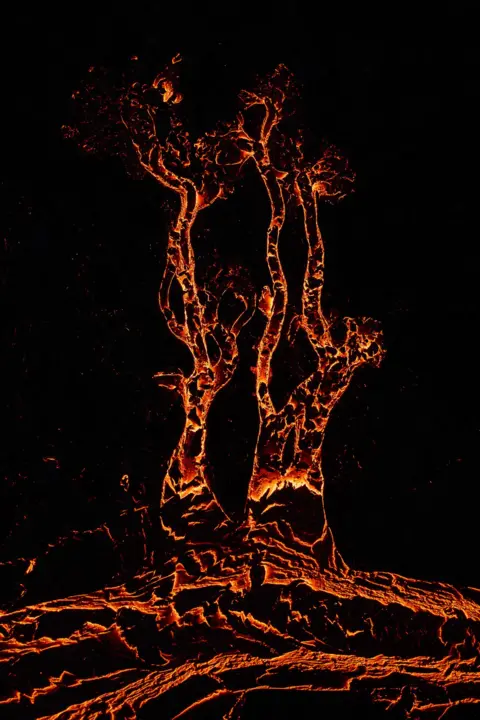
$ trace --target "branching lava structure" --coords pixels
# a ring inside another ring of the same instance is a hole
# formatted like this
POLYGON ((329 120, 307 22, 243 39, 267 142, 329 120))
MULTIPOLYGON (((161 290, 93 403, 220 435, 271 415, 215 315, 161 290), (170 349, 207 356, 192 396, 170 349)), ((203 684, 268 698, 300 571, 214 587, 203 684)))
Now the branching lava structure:
MULTIPOLYGON (((159 306, 171 333, 186 346, 192 356, 192 372, 156 373, 155 382, 179 396, 184 412, 184 429, 167 467, 159 508, 138 508, 143 518, 160 526, 168 556, 156 553, 145 530, 144 569, 126 582, 85 594, 24 606, 21 600, 2 614, 0 648, 4 691, 0 704, 2 717, 83 720, 153 717, 184 718, 242 718, 252 694, 274 689, 362 693, 397 718, 453 719, 466 707, 480 714, 480 590, 460 589, 441 583, 417 581, 387 572, 359 572, 347 566, 336 546, 325 513, 321 452, 328 419, 361 364, 379 365, 384 351, 379 324, 367 317, 337 319, 322 307, 325 251, 318 219, 319 203, 343 198, 354 180, 347 164, 332 146, 311 162, 304 153, 301 135, 291 137, 284 128, 296 90, 292 75, 281 65, 252 91, 240 93, 241 109, 234 120, 193 142, 179 120, 178 55, 150 84, 130 84, 120 96, 121 123, 142 169, 170 191, 177 211, 169 231, 165 264, 159 290, 159 306), (202 286, 197 279, 192 233, 199 214, 228 197, 246 165, 253 167, 263 184, 270 217, 264 240, 269 282, 258 294, 238 287, 234 271, 222 291, 202 286), (221 507, 208 476, 207 419, 215 397, 231 381, 239 360, 239 336, 252 318, 261 314, 264 327, 256 349, 255 386, 259 425, 243 522, 234 522, 221 507), (315 367, 293 390, 280 408, 270 393, 273 357, 283 336, 292 344, 301 336, 314 353, 315 367), (278 246, 291 207, 301 220, 307 251, 301 298, 294 314, 278 246), (236 316, 227 320, 221 306, 226 292, 235 298, 236 316), (168 110, 168 131, 160 130, 159 109, 168 110), (55 671, 47 678, 42 670, 44 657, 55 671), (174 288, 181 290, 181 307, 172 300, 174 288)), ((116 546, 116 539, 105 525, 100 529, 116 546)), ((27 575, 35 567, 35 559, 25 560, 27 575)))

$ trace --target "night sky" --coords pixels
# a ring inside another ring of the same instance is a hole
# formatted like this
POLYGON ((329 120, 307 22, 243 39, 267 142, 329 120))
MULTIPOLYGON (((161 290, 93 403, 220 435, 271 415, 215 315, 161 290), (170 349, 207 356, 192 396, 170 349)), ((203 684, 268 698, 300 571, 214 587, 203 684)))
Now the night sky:
MULTIPOLYGON (((202 132, 234 113, 236 93, 281 61, 289 66, 303 87, 299 121, 311 130, 311 144, 325 137, 344 151, 357 175, 356 194, 320 213, 326 246, 326 304, 344 314, 372 316, 383 323, 387 355, 381 368, 360 370, 335 412, 327 433, 325 453, 326 510, 340 550, 351 567, 394 571, 403 575, 480 587, 478 519, 480 408, 477 338, 480 316, 478 294, 479 40, 472 14, 458 10, 422 18, 405 11, 351 15, 347 8, 312 15, 309 3, 293 4, 285 15, 264 5, 183 6, 167 12, 140 3, 109 11, 86 5, 57 11, 16 11, 4 28, 1 218, 2 222, 0 400, 2 426, 0 505, 0 588, 6 604, 14 600, 25 580, 17 558, 46 557, 26 590, 29 601, 95 588, 119 576, 118 561, 104 545, 60 543, 54 552, 47 548, 59 538, 106 523, 118 528, 123 501, 122 474, 128 474, 135 492, 153 504, 158 501, 163 470, 181 429, 181 410, 167 391, 158 389, 151 377, 156 371, 185 365, 186 358, 167 330, 156 301, 165 250, 169 194, 152 181, 131 178, 118 158, 86 156, 62 137, 61 126, 71 121, 71 95, 92 65, 121 68, 134 53, 159 69, 178 51, 184 56, 193 132, 202 132)), ((243 344, 247 357, 212 410, 210 445, 215 490, 230 513, 239 515, 245 499, 256 419, 247 332, 243 344)), ((265 271, 263 227, 266 209, 260 189, 247 176, 237 194, 219 208, 215 223, 197 242, 200 272, 215 260, 245 264, 255 284, 265 271)), ((293 236, 283 240, 284 261, 294 281, 303 250, 293 236)), ((288 371, 276 377, 278 398, 288 383, 288 371)), ((129 550, 130 571, 136 569, 136 548, 129 550)))

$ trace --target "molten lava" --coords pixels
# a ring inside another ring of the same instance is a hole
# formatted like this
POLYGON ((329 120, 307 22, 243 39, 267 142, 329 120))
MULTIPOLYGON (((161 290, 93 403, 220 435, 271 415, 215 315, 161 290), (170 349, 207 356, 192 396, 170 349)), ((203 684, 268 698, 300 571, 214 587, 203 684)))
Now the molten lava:
MULTIPOLYGON (((176 197, 176 215, 169 230, 165 264, 159 290, 159 307, 172 334, 185 345, 192 357, 192 372, 157 373, 154 380, 180 397, 185 416, 183 432, 168 464, 159 508, 135 507, 143 521, 144 570, 126 582, 85 594, 25 606, 21 600, 2 614, 0 647, 5 690, 0 702, 2 717, 72 720, 145 717, 148 709, 168 718, 206 717, 240 718, 251 694, 274 689, 362 693, 400 718, 454 718, 459 707, 480 704, 479 642, 480 632, 480 591, 409 579, 390 573, 356 571, 348 567, 337 548, 325 514, 321 455, 327 422, 359 366, 380 364, 383 353, 381 332, 376 322, 366 317, 336 319, 323 308, 325 252, 318 219, 320 202, 343 198, 354 180, 347 164, 332 146, 313 161, 305 157, 301 136, 289 137, 284 126, 296 91, 291 73, 281 65, 253 91, 240 93, 241 109, 234 120, 192 143, 179 118, 179 56, 149 84, 133 83, 123 91, 119 103, 121 123, 142 169, 176 197), (270 215, 264 243, 269 282, 258 294, 240 289, 233 271, 221 293, 198 283, 191 235, 200 212, 229 196, 246 165, 254 169, 263 184, 270 215), (239 335, 253 317, 263 317, 263 330, 256 349, 255 386, 259 425, 244 517, 239 523, 228 517, 214 493, 208 473, 207 444, 208 416, 215 397, 231 380, 239 362, 239 335), (299 337, 310 346, 316 366, 292 391, 280 408, 271 396, 272 360, 282 338, 293 345, 299 337), (300 304, 293 311, 278 245, 290 209, 300 218, 307 250, 300 304), (236 298, 237 316, 226 321, 219 306, 227 290, 236 298), (166 552, 150 546, 147 523, 159 523, 166 552), (158 122, 160 109, 169 111, 169 130, 162 135, 158 122), (172 301, 174 288, 180 289, 182 308, 172 301)), ((27 574, 35 570, 35 558, 25 560, 27 574)), ((119 544, 107 526, 97 529, 119 544)), ((122 476, 122 487, 129 492, 129 476, 122 476)))

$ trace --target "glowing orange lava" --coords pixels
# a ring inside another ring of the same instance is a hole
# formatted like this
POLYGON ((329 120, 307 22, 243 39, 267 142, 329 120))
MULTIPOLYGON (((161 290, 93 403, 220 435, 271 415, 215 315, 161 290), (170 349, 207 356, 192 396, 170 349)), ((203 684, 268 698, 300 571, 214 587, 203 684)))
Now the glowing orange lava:
MULTIPOLYGON (((142 718, 142 708, 153 707, 160 717, 191 718, 207 706, 207 717, 239 718, 250 694, 273 688, 366 693, 377 703, 404 718, 452 718, 459 707, 480 704, 480 591, 409 579, 392 573, 356 571, 348 567, 338 551, 325 514, 321 453, 327 422, 357 368, 366 363, 379 366, 383 353, 379 324, 367 317, 334 319, 322 307, 325 254, 318 218, 319 203, 342 198, 354 181, 347 164, 332 146, 313 162, 305 158, 300 137, 287 137, 283 123, 296 89, 290 72, 281 65, 253 91, 240 93, 241 109, 234 120, 192 143, 177 116, 179 56, 149 84, 134 83, 121 94, 121 121, 143 169, 177 198, 177 213, 169 231, 165 264, 159 291, 159 305, 171 333, 190 350, 193 371, 155 374, 156 383, 178 394, 185 414, 184 430, 168 464, 158 516, 170 555, 164 563, 155 556, 145 535, 144 570, 127 583, 27 607, 20 602, 1 617, 0 659, 7 682, 0 705, 2 717, 63 719, 142 718), (254 167, 264 186, 271 213, 265 239, 269 284, 258 293, 241 291, 232 272, 228 285, 240 308, 236 318, 226 323, 218 311, 223 295, 198 285, 191 237, 199 213, 228 196, 245 164, 254 167), (244 520, 236 524, 224 512, 210 485, 206 453, 207 419, 215 397, 232 378, 239 360, 239 336, 248 321, 262 312, 265 326, 258 345, 255 371, 259 426, 244 520), (312 348, 316 367, 295 387, 281 408, 276 406, 271 397, 272 358, 283 336, 292 344, 300 334, 312 348), (278 246, 289 203, 301 217, 307 252, 300 309, 286 327, 290 298, 278 246), (157 126, 157 108, 163 104, 170 110, 170 130, 163 138, 157 126), (173 286, 179 287, 184 306, 175 309, 172 299, 173 286)), ((35 558, 25 560, 25 574, 35 570, 35 558)), ((97 529, 116 544, 108 526, 97 529)), ((152 510, 139 505, 136 509, 145 519, 152 510)), ((124 475, 121 483, 127 492, 130 480, 124 475)))

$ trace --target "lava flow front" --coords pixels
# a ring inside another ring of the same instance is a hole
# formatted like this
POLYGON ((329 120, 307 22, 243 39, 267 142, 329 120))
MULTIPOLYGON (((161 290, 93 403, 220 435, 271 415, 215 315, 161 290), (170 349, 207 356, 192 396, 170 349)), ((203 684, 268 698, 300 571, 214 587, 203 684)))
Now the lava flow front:
MULTIPOLYGON (((158 303, 170 331, 191 352, 191 372, 156 373, 155 382, 177 394, 184 409, 184 427, 163 479, 160 507, 135 506, 144 548, 143 569, 124 582, 91 592, 30 605, 17 600, 1 616, 2 718, 94 719, 99 718, 238 718, 247 716, 253 695, 273 691, 333 692, 367 697, 394 718, 455 718, 467 708, 480 718, 480 591, 409 579, 387 572, 359 572, 347 566, 336 546, 325 512, 321 454, 327 422, 357 368, 364 364, 380 365, 383 353, 379 324, 368 318, 337 318, 322 305, 325 251, 318 219, 320 203, 341 199, 353 184, 353 175, 335 147, 325 146, 319 158, 309 160, 300 136, 289 131, 297 86, 286 67, 280 66, 252 91, 240 93, 241 108, 235 119, 192 143, 180 120, 179 56, 150 83, 131 82, 120 94, 117 104, 121 126, 142 170, 171 192, 175 216, 171 223, 158 303), (225 512, 212 487, 207 454, 208 418, 214 399, 231 380, 238 365, 240 334, 253 319, 262 321, 254 369, 259 426, 243 520, 234 521, 225 512), (244 288, 235 269, 228 270, 224 287, 207 287, 199 282, 192 239, 195 224, 202 211, 228 198, 246 167, 260 178, 270 218, 264 240, 269 282, 262 289, 244 288), (279 407, 271 394, 272 362, 281 342, 308 346, 314 364, 279 407), (292 299, 279 251, 279 240, 293 216, 300 224, 307 253, 300 296, 292 299), (236 313, 221 310, 228 295, 236 313)), ((119 551, 119 538, 106 524, 99 529, 119 551)), ((76 136, 87 151, 92 148, 77 129, 66 128, 66 135, 76 136)), ((25 560, 26 574, 34 571, 36 558, 25 560)))

